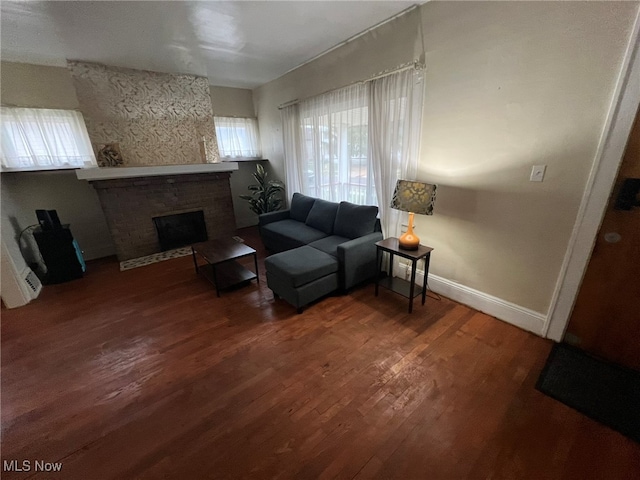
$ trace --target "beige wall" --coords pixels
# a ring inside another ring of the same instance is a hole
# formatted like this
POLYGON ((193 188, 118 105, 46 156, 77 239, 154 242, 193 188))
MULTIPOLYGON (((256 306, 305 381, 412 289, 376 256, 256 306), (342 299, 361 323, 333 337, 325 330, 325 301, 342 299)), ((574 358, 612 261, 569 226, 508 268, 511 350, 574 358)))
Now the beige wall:
POLYGON ((427 65, 422 153, 419 176, 440 184, 436 217, 420 219, 419 231, 447 261, 436 262, 438 275, 545 314, 552 296, 602 130, 636 9, 638 4, 601 2, 449 3, 435 2, 422 10, 427 65), (547 164, 545 182, 528 182, 531 165, 547 164))
POLYGON ((426 70, 422 146, 418 179, 438 183, 439 187, 434 216, 417 216, 417 232, 425 243, 434 247, 430 273, 543 314, 547 312, 603 126, 638 4, 629 2, 430 2, 404 16, 254 91, 264 149, 279 175, 284 177, 281 129, 277 105, 353 82, 420 57, 418 45, 424 41, 426 70), (531 165, 547 164, 547 171, 544 183, 528 182, 531 165))
POLYGON ((226 87, 222 87, 210 85, 210 93, 214 116, 246 117, 245 118, 255 117, 253 102, 252 91, 248 89, 226 87))
POLYGON ((0 87, 0 98, 3 105, 40 108, 69 109, 78 109, 79 105, 72 79, 67 68, 26 64, 2 61, 0 67, 1 80, 0 87))

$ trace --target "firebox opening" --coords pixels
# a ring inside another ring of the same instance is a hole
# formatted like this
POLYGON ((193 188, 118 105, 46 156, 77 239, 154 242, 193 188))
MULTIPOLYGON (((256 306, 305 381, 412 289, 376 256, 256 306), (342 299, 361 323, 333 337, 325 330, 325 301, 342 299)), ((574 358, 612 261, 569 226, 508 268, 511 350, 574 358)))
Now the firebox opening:
POLYGON ((205 241, 208 239, 204 217, 204 212, 198 211, 155 217, 153 219, 156 228, 161 250, 163 251, 183 247, 191 244, 205 241))

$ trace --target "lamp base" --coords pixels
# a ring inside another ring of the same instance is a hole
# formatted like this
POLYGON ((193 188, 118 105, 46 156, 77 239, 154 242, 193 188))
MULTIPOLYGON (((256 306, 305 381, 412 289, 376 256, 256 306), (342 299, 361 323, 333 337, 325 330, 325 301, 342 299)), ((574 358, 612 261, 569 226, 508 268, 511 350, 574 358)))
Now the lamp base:
POLYGON ((417 236, 413 235, 409 235, 406 233, 399 238, 399 247, 404 250, 417 250, 419 245, 420 240, 417 236))
POLYGON ((399 248, 406 250, 417 250, 419 245, 420 239, 414 234, 413 229, 414 212, 409 212, 409 219, 407 231, 399 237, 399 248))

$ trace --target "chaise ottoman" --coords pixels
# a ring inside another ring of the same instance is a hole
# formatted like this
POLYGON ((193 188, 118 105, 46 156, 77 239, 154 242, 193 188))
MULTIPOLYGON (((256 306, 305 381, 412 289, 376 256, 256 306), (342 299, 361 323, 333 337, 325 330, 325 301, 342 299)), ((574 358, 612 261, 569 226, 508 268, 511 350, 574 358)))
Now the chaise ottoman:
POLYGON ((301 313, 304 306, 336 290, 339 284, 338 273, 339 264, 336 258, 317 249, 309 246, 304 246, 272 255, 265 259, 265 264, 267 283, 274 295, 282 298, 297 308, 298 313, 301 313))

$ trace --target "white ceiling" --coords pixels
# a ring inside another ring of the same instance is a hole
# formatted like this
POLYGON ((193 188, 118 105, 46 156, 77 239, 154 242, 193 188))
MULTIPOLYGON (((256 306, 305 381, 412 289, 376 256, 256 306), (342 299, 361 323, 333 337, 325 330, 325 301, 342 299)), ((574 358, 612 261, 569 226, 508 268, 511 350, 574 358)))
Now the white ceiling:
POLYGON ((66 59, 83 60, 118 66, 164 72, 183 73, 207 76, 213 85, 252 88, 272 80, 347 39, 383 21, 418 2, 414 1, 233 1, 54 1, 20 2, 1 0, 1 56, 4 60, 66 67, 66 59))

